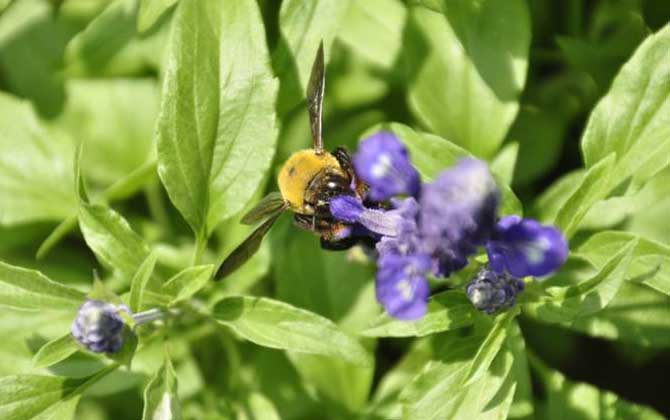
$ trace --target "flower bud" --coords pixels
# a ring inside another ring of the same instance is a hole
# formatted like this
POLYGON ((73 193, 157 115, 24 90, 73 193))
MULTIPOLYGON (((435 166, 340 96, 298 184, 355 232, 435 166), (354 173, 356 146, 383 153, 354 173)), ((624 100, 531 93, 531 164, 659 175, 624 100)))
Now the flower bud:
POLYGON ((125 306, 118 306, 97 300, 87 300, 80 308, 71 328, 71 332, 74 338, 81 344, 93 352, 100 353, 116 353, 122 348, 124 341, 123 332, 124 326, 124 322, 118 312, 122 310, 130 312, 125 306))
POLYGON ((468 297, 475 308, 488 314, 492 314, 510 308, 515 305, 516 296, 524 290, 525 282, 506 273, 499 274, 487 268, 483 268, 477 275, 467 286, 466 291, 468 297))

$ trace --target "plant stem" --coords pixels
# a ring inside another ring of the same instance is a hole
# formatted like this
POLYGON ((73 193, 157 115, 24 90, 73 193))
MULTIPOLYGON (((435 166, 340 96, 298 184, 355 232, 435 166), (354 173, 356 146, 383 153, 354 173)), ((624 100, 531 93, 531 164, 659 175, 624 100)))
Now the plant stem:
POLYGON ((162 310, 156 308, 137 313, 132 316, 136 324, 140 325, 164 318, 165 314, 162 310))
POLYGON ((201 233, 196 235, 195 246, 193 255, 191 263, 191 266, 195 266, 200 264, 205 248, 206 250, 207 244, 206 233, 201 233))

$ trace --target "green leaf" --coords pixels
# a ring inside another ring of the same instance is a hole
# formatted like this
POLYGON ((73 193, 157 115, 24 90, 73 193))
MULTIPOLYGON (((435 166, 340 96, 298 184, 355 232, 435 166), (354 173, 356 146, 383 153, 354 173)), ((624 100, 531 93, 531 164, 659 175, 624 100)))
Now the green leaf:
POLYGON ((533 204, 530 211, 530 216, 535 218, 543 223, 553 223, 558 213, 580 185, 584 176, 585 171, 580 169, 565 174, 557 180, 538 197, 533 204))
POLYGON ((274 69, 281 82, 277 108, 281 117, 304 101, 307 84, 313 63, 319 44, 323 41, 326 61, 327 64, 332 43, 345 16, 351 2, 350 0, 316 0, 307 2, 300 0, 287 0, 282 2, 279 17, 280 40, 272 58, 274 69))
POLYGON ((642 346, 649 347, 666 348, 670 347, 670 297, 650 289, 643 285, 625 282, 608 306, 590 317, 576 319, 569 327, 573 329, 589 335, 606 339, 632 343, 642 346))
POLYGON ((368 0, 366 1, 355 1, 351 2, 338 30, 337 37, 350 48, 370 62, 385 69, 390 69, 395 63, 402 44, 402 33, 399 29, 404 25, 407 13, 405 5, 399 0, 368 0))
POLYGON ((33 357, 33 366, 36 368, 41 368, 53 365, 63 360, 78 351, 78 345, 70 333, 50 341, 43 345, 33 357))
POLYGON ((270 166, 274 152, 277 134, 274 109, 277 85, 270 68, 262 20, 255 1, 251 0, 218 2, 186 1, 179 3, 173 28, 157 132, 158 161, 159 174, 169 196, 201 241, 223 220, 240 211, 256 191, 270 166))
POLYGON ((29 103, 0 92, 0 198, 3 204, 0 210, 0 224, 8 225, 47 220, 59 221, 66 218, 76 210, 76 202, 73 190, 73 160, 74 144, 68 139, 61 136, 51 136, 40 124, 29 103))
POLYGON ((633 258, 626 274, 628 280, 642 283, 666 295, 670 295, 670 247, 655 241, 649 240, 628 232, 608 231, 602 231, 592 236, 575 251, 572 255, 584 258, 596 267, 601 268, 610 257, 632 241, 637 240, 637 245, 633 251, 633 258))
POLYGON ((159 105, 159 89, 154 79, 115 79, 74 79, 68 82, 67 87, 69 98, 61 115, 54 123, 56 127, 63 130, 73 138, 85 144, 81 163, 87 180, 107 186, 112 184, 136 170, 155 156, 155 151, 153 147, 152 138, 159 105))
POLYGON ((151 28, 167 10, 171 8, 178 0, 140 0, 140 7, 138 15, 137 28, 138 32, 144 32, 151 28))
POLYGON ((157 258, 154 253, 150 253, 148 257, 144 260, 131 280, 129 303, 130 310, 134 313, 142 310, 144 301, 143 294, 148 285, 155 267, 157 258))
POLYGON ((142 420, 179 420, 181 417, 181 409, 177 394, 177 377, 169 357, 166 355, 163 364, 156 372, 145 388, 144 393, 144 406, 142 420))
POLYGON ((563 287, 551 287, 545 290, 549 296, 542 296, 537 301, 525 304, 523 308, 525 312, 544 322, 554 322, 563 323, 568 325, 578 318, 593 315, 605 307, 615 296, 624 279, 633 255, 633 251, 637 245, 637 241, 633 240, 615 254, 607 261, 596 275, 575 285, 563 287))
POLYGON ((361 332, 362 335, 374 337, 403 337, 414 336, 421 337, 439 332, 460 328, 473 324, 473 306, 465 294, 461 291, 453 290, 434 295, 430 298, 427 312, 420 320, 412 322, 397 320, 385 313, 381 314, 367 329, 361 332))
POLYGON ((507 185, 511 185, 517 161, 519 149, 519 144, 515 142, 509 143, 503 147, 493 160, 490 167, 492 172, 497 175, 503 184, 507 185))
POLYGON ((556 215, 555 225, 562 230, 565 236, 569 238, 577 231, 579 224, 589 211, 597 202, 606 197, 611 188, 612 172, 615 161, 615 155, 610 155, 588 170, 577 187, 565 202, 556 215))
POLYGON ((534 368, 540 372, 539 381, 543 389, 546 400, 545 404, 538 407, 537 418, 549 420, 591 420, 595 419, 604 420, 632 419, 645 420, 660 420, 665 418, 650 408, 629 402, 620 398, 614 393, 606 391, 585 383, 568 381, 561 373, 545 366, 536 356, 530 358, 534 368))
POLYGON ((439 359, 430 361, 402 392, 400 397, 404 405, 404 418, 419 419, 449 419, 453 418, 484 419, 499 419, 506 418, 514 392, 515 385, 511 376, 513 357, 505 345, 496 356, 487 372, 469 386, 463 386, 463 382, 472 366, 472 356, 482 344, 486 335, 486 330, 463 337, 458 331, 446 332, 444 337, 446 344, 437 352, 439 359))
POLYGON ((44 420, 65 420, 74 418, 74 414, 79 398, 83 391, 117 368, 119 365, 111 365, 91 376, 79 379, 53 376, 23 375, 0 377, 0 388, 4 390, 0 395, 0 418, 19 420, 39 419, 44 420))
POLYGON ((117 55, 124 47, 128 45, 136 33, 136 15, 138 4, 138 0, 114 0, 94 19, 90 22, 88 26, 71 40, 67 46, 64 57, 66 73, 70 76, 82 76, 91 73, 101 73, 101 69, 115 66, 114 60, 117 55))
POLYGON ((187 268, 177 274, 167 281, 163 286, 163 291, 168 294, 175 296, 170 300, 170 305, 186 300, 193 296, 209 282, 212 277, 214 269, 214 265, 202 265, 187 268))
POLYGON ((238 413, 237 420, 254 420, 258 419, 269 420, 282 420, 271 400, 257 392, 252 392, 247 397, 244 403, 244 406, 242 411, 238 413))
POLYGON ((0 306, 18 309, 33 310, 70 310, 74 311, 84 302, 85 294, 77 290, 52 281, 40 272, 10 265, 0 262, 0 306))
POLYGON ((514 359, 511 373, 516 383, 516 387, 512 404, 509 411, 509 419, 524 419, 528 420, 534 418, 533 393, 530 371, 528 364, 526 344, 520 328, 517 322, 513 321, 508 331, 507 345, 514 359))
POLYGON ((294 351, 300 353, 316 354, 337 357, 360 366, 371 366, 372 359, 365 349, 353 338, 343 332, 333 323, 327 319, 315 314, 272 299, 239 296, 223 298, 216 306, 213 311, 213 316, 218 322, 231 328, 242 337, 257 344, 267 347, 294 351))
POLYGON ((81 203, 79 213, 79 223, 86 243, 96 255, 102 264, 110 269, 120 271, 128 280, 132 279, 140 266, 150 253, 149 247, 139 235, 134 232, 128 223, 121 215, 110 208, 102 205, 92 205, 81 203))
POLYGON ((493 319, 493 325, 484 340, 481 344, 474 356, 470 367, 467 371, 463 380, 465 386, 472 384, 481 378, 488 370, 491 364, 501 348, 507 337, 510 324, 519 312, 518 307, 505 313, 493 319))
POLYGON ((670 77, 670 28, 665 27, 657 33, 648 37, 638 48, 631 59, 624 65, 615 79, 609 92, 598 104, 592 113, 582 140, 582 149, 587 168, 594 167, 612 153, 616 153, 616 162, 611 173, 610 187, 614 188, 629 177, 633 177, 636 182, 644 182, 670 163, 670 88, 667 81, 670 77))
POLYGON ((467 149, 476 156, 489 157, 493 155, 503 140, 518 111, 518 98, 525 82, 530 36, 529 12, 525 1, 519 0, 508 1, 484 0, 476 2, 463 2, 458 0, 428 1, 414 1, 411 7, 404 41, 408 73, 408 100, 413 113, 433 132, 467 149))

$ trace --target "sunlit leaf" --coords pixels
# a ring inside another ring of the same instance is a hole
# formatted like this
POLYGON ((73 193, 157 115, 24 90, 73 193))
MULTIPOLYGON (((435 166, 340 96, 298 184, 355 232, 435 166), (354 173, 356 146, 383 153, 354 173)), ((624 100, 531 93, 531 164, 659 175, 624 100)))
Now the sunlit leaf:
POLYGON ((177 420, 181 419, 181 409, 177 393, 177 376, 170 360, 167 354, 163 364, 157 371, 147 385, 144 391, 144 406, 142 420, 177 420))

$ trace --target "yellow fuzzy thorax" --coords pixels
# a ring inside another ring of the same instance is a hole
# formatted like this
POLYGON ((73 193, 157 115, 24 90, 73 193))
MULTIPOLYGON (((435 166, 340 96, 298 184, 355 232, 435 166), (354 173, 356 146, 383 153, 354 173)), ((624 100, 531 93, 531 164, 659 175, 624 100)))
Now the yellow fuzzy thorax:
POLYGON ((326 151, 320 155, 316 154, 313 149, 307 149, 296 152, 286 161, 281 170, 278 177, 278 184, 282 197, 287 201, 294 212, 305 214, 310 214, 303 208, 305 192, 311 180, 325 167, 340 167, 339 163, 335 157, 326 151))

